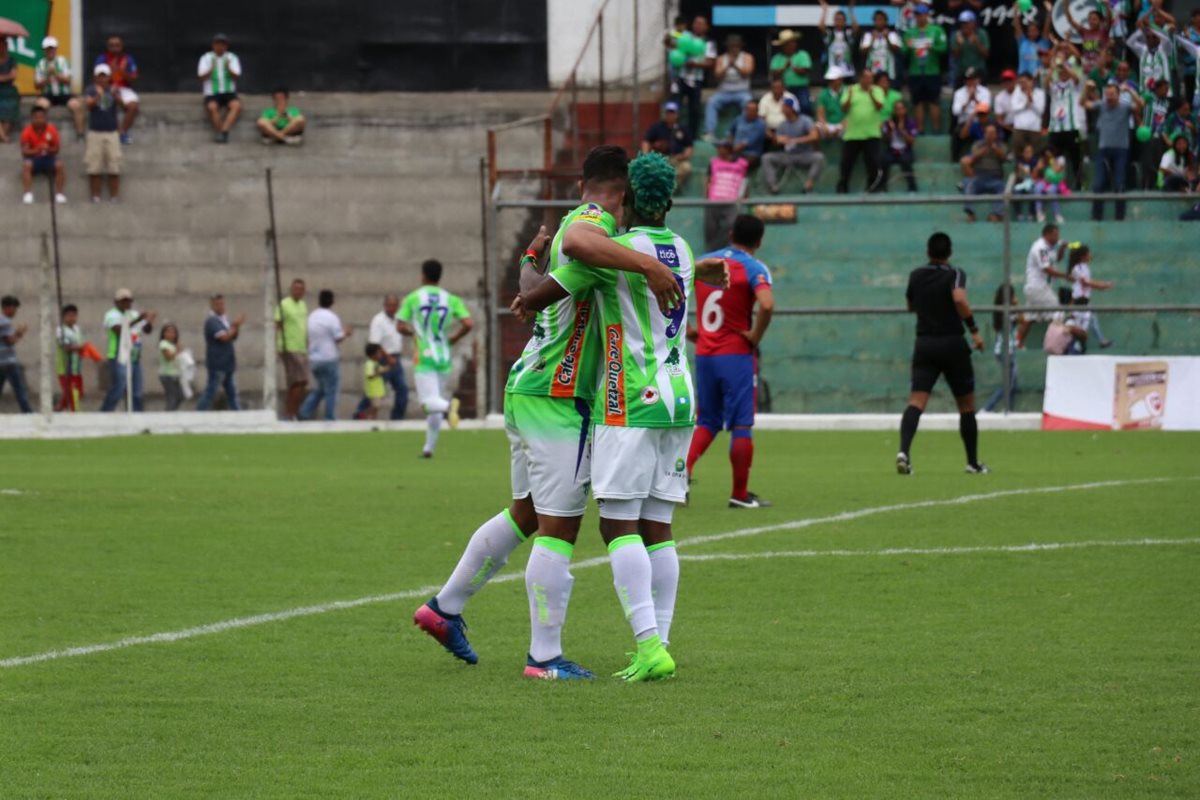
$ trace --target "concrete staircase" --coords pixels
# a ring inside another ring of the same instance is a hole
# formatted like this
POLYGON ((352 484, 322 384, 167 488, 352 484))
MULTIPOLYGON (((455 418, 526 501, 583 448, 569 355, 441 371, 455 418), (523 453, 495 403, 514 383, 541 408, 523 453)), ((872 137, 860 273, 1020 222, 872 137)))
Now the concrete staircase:
MULTIPOLYGON (((121 204, 90 204, 82 164, 83 144, 74 142, 66 119, 56 110, 51 120, 68 136, 62 154, 67 166, 69 204, 58 207, 64 301, 80 305, 83 331, 93 342, 102 343, 101 320, 115 289, 126 285, 136 293, 138 308, 152 308, 179 325, 184 343, 203 358, 201 331, 209 294, 225 293, 231 314, 246 312, 249 321, 238 346, 242 402, 253 408, 261 403, 264 322, 263 271, 268 220, 264 169, 273 168, 282 275, 285 285, 294 276, 306 278, 314 308, 317 289, 332 288, 337 294, 336 310, 359 331, 343 347, 343 393, 338 414, 347 416, 358 398, 365 327, 386 292, 405 293, 418 285, 420 262, 434 256, 446 265, 445 287, 464 296, 474 313, 481 315, 480 166, 488 127, 544 111, 550 100, 545 94, 315 94, 293 98, 310 120, 303 147, 262 146, 252 121, 269 102, 267 97, 246 96, 246 112, 227 145, 214 144, 198 96, 144 94, 133 145, 124 149, 121 204)), ((34 328, 19 349, 33 393, 38 389, 37 301, 40 236, 51 229, 46 185, 39 182, 37 205, 21 206, 17 148, 10 145, 0 185, 6 211, 0 231, 0 290, 20 296, 25 304, 19 317, 34 328)), ((470 336, 460 348, 466 390, 474 390, 475 356, 483 353, 482 335, 470 336)), ((532 162, 541 157, 538 140, 506 139, 507 156, 532 162)), ((146 382, 148 397, 158 393, 153 355, 148 356, 146 382)), ((90 368, 84 379, 91 389, 99 385, 90 368)), ((6 391, 0 411, 15 410, 6 391)), ((100 402, 94 390, 85 408, 100 402)))

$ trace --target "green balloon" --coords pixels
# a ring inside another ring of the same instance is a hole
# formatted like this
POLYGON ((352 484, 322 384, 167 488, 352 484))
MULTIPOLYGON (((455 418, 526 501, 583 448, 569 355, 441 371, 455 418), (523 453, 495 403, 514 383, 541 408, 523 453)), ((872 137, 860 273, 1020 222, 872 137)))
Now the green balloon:
POLYGON ((687 60, 687 56, 678 46, 670 51, 668 57, 670 64, 674 67, 678 68, 684 66, 687 60))
POLYGON ((1152 137, 1151 127, 1143 125, 1138 127, 1136 130, 1136 137, 1138 141, 1144 143, 1149 141, 1152 137))
POLYGON ((1034 5, 1033 0, 1017 0, 1017 6, 1020 12, 1026 14, 1033 10, 1034 5))

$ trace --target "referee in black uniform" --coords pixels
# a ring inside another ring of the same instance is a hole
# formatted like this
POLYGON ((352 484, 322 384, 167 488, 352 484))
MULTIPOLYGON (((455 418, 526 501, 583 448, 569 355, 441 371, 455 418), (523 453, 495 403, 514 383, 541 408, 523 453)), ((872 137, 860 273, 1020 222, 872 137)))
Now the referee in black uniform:
POLYGON ((967 455, 966 472, 974 475, 991 471, 977 459, 978 432, 975 414, 974 377, 970 347, 963 338, 964 325, 970 333, 974 348, 982 352, 984 346, 966 296, 966 275, 961 269, 951 266, 952 244, 948 234, 937 232, 930 237, 927 244, 928 264, 911 271, 906 294, 908 309, 917 314, 916 340, 912 360, 911 395, 901 421, 901 446, 895 462, 899 474, 912 474, 910 447, 931 392, 939 376, 944 375, 954 397, 960 414, 960 432, 967 455))

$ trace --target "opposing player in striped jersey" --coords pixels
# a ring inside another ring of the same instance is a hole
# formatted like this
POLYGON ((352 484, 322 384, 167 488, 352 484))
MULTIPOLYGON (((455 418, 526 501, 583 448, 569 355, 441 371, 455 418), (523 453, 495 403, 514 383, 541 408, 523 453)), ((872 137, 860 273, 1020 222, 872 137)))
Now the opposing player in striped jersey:
POLYGON ((414 358, 414 376, 419 402, 427 416, 427 431, 422 457, 432 458, 439 434, 442 418, 447 418, 452 428, 457 428, 459 420, 459 399, 447 397, 447 385, 452 369, 452 346, 467 335, 474 326, 463 300, 438 286, 444 269, 439 261, 431 259, 422 263, 422 286, 404 298, 396 315, 398 332, 415 337, 414 358))
POLYGON ((721 430, 729 430, 731 435, 730 458, 733 475, 733 485, 728 505, 733 508, 759 508, 771 505, 748 490, 749 473, 753 457, 752 431, 755 414, 757 374, 757 348, 770 323, 774 308, 774 299, 770 271, 754 254, 761 246, 764 230, 763 222, 756 217, 742 214, 736 217, 731 230, 728 247, 705 255, 723 259, 729 268, 730 284, 727 289, 701 282, 696 283, 698 327, 696 334, 696 369, 698 420, 687 458, 687 472, 690 480, 694 466, 721 430))
MULTIPOLYGON (((519 297, 513 310, 536 311, 568 297, 595 301, 602 344, 601 381, 593 409, 592 489, 600 505, 601 534, 609 550, 616 590, 638 646, 631 663, 619 676, 631 682, 670 677, 676 669, 667 647, 680 574, 671 525, 674 507, 686 497, 685 459, 695 421, 692 380, 686 357, 686 315, 696 269, 688 244, 664 226, 675 184, 675 170, 659 153, 642 154, 630 164, 626 217, 632 227, 615 241, 632 250, 651 255, 672 270, 683 301, 665 313, 658 306, 643 277, 579 264, 567 264, 551 273, 551 279, 519 297)), ((706 278, 722 283, 724 263, 715 259, 705 263, 706 278)))
MULTIPOLYGON (((546 309, 535 321, 533 335, 511 371, 505 393, 506 431, 510 442, 512 502, 508 509, 484 523, 473 535, 445 587, 414 613, 414 622, 467 664, 478 660, 466 637, 461 614, 468 600, 503 567, 512 551, 537 531, 526 572, 532 631, 525 676, 554 679, 590 678, 592 673, 563 657, 561 634, 573 580, 568 567, 586 503, 589 469, 590 404, 595 392, 599 348, 592 301, 566 299, 546 309)), ((654 289, 656 301, 668 306, 679 296, 673 273, 653 257, 634 252, 613 242, 626 190, 628 159, 621 147, 601 146, 589 152, 580 184, 582 204, 565 216, 550 247, 550 265, 557 268, 582 260, 640 273, 654 289)), ((538 262, 548 238, 543 227, 521 259, 521 284, 527 286, 543 281, 538 262)))

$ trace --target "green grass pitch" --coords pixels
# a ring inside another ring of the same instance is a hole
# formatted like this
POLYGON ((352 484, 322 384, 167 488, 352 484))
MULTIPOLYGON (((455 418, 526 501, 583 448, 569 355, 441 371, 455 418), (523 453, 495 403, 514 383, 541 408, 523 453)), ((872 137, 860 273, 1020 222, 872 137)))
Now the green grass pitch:
MULTIPOLYGON (((691 505, 675 517, 683 570, 672 648, 680 668, 675 680, 649 685, 537 683, 520 677, 529 633, 522 550, 466 610, 480 665, 462 666, 409 624, 419 588, 441 584, 475 526, 507 504, 507 449, 498 431, 444 434, 436 460, 421 462, 417 434, 150 437, 58 442, 4 442, 0 501, 0 798, 378 797, 903 797, 1195 798, 1200 795, 1200 435, 1146 433, 982 433, 981 454, 995 474, 968 477, 956 434, 924 432, 917 437, 912 478, 894 475, 895 433, 759 433, 752 488, 776 504, 761 512, 727 510, 728 465, 721 438, 699 467, 691 505), (12 659, 337 601, 406 592, 410 596, 227 630, 27 663, 12 659), (1004 550, 1029 543, 1110 543, 1058 549, 1004 550)), ((631 642, 605 564, 591 511, 576 552, 576 582, 565 637, 567 654, 605 675, 619 669, 631 642)))

